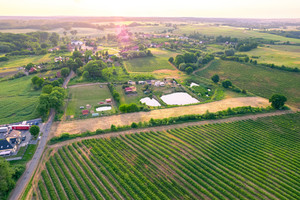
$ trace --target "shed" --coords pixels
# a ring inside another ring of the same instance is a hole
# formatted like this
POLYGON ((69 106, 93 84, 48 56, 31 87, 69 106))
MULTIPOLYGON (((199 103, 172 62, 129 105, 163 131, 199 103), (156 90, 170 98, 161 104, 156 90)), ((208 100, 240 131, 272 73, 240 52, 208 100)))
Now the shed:
POLYGON ((92 117, 96 117, 99 116, 99 113, 92 113, 92 117))
POLYGON ((82 115, 88 115, 89 114, 89 110, 82 110, 82 115))
POLYGON ((109 98, 105 100, 107 104, 108 103, 111 103, 112 102, 111 98, 109 98))
POLYGON ((80 109, 84 109, 84 106, 80 106, 80 109))

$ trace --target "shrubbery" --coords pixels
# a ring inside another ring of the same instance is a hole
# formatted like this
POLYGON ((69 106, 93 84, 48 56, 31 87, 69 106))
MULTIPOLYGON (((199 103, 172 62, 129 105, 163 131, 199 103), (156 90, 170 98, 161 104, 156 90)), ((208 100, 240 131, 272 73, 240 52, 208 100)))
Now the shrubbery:
POLYGON ((62 135, 51 138, 49 142, 50 144, 54 144, 59 142, 76 138, 81 137, 91 136, 99 134, 104 134, 113 131, 113 132, 117 131, 121 131, 128 130, 132 128, 140 128, 156 126, 167 125, 182 123, 186 122, 206 120, 213 119, 221 119, 227 116, 235 115, 239 114, 256 113, 264 112, 272 110, 272 107, 264 108, 255 107, 247 106, 242 107, 230 108, 226 109, 228 110, 219 111, 215 113, 211 113, 207 111, 205 114, 196 114, 186 115, 161 119, 152 119, 147 122, 142 122, 136 123, 134 121, 131 125, 119 126, 111 125, 111 128, 103 130, 102 129, 98 129, 94 132, 87 131, 83 133, 75 134, 63 133, 62 135))

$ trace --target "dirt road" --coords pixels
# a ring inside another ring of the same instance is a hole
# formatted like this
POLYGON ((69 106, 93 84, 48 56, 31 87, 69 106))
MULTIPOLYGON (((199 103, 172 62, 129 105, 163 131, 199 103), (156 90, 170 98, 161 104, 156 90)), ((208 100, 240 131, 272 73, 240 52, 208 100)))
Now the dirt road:
POLYGON ((255 120, 259 118, 265 117, 274 116, 285 114, 294 113, 294 111, 289 110, 285 111, 277 111, 269 113, 251 114, 243 116, 233 117, 224 119, 212 120, 208 120, 195 122, 191 122, 180 124, 169 125, 156 127, 143 128, 139 129, 133 129, 126 131, 114 132, 101 135, 89 136, 90 137, 78 138, 74 139, 48 146, 51 148, 57 148, 70 144, 74 142, 81 141, 85 139, 101 138, 105 138, 116 137, 122 135, 130 134, 139 132, 160 131, 165 131, 170 129, 187 127, 188 126, 192 126, 209 124, 220 123, 225 123, 244 120, 248 120, 250 119, 255 120))
POLYGON ((112 124, 117 125, 129 125, 133 122, 148 121, 152 118, 157 119, 167 118, 172 116, 174 117, 189 114, 204 114, 208 110, 211 112, 215 112, 219 111, 224 110, 230 107, 250 106, 255 107, 265 107, 270 105, 267 99, 259 97, 242 97, 238 98, 231 98, 209 103, 196 105, 187 106, 170 108, 165 109, 153 110, 149 112, 144 112, 130 113, 97 118, 60 122, 56 122, 52 127, 51 132, 52 136, 57 136, 61 134, 66 132, 72 134, 84 132, 88 130, 90 131, 94 131, 98 129, 105 129, 110 128, 112 124))

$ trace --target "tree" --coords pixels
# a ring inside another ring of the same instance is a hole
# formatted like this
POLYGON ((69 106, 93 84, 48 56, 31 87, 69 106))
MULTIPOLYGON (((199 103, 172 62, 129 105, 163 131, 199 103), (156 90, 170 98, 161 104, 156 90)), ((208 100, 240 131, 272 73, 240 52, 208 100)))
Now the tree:
POLYGON ((177 55, 175 58, 174 64, 177 66, 181 65, 180 64, 185 62, 184 57, 181 55, 177 55))
POLYGON ((63 77, 67 77, 69 74, 70 73, 70 69, 68 68, 64 68, 62 69, 61 70, 61 74, 63 77))
POLYGON ((270 102, 272 107, 276 109, 278 109, 282 108, 287 100, 288 99, 284 96, 279 94, 275 94, 269 99, 269 103, 270 102))
POLYGON ((31 80, 34 85, 38 82, 36 81, 40 78, 38 76, 34 76, 34 78, 33 76, 31 80))
POLYGON ((25 69, 28 71, 33 67, 34 67, 34 64, 32 63, 30 63, 26 65, 25 69))
POLYGON ((191 74, 193 72, 193 68, 191 67, 187 67, 185 70, 187 74, 191 74))
POLYGON ((50 37, 49 39, 54 46, 57 46, 59 39, 59 35, 57 33, 53 32, 50 37))
POLYGON ((9 162, 4 159, 5 158, 0 157, 0 193, 0 199, 5 199, 4 197, 8 195, 9 191, 14 188, 15 183, 12 177, 14 173, 14 170, 10 167, 9 162))
POLYGON ((172 57, 171 57, 167 60, 171 63, 175 62, 174 61, 174 58, 172 57))
POLYGON ((233 56, 235 53, 233 49, 227 49, 229 50, 225 50, 225 55, 228 56, 233 56))
POLYGON ((55 87, 59 86, 59 81, 58 80, 54 80, 51 84, 54 88, 55 87))
POLYGON ((89 77, 89 72, 88 71, 84 71, 82 75, 85 80, 87 80, 89 77))
POLYGON ((75 71, 76 71, 76 70, 78 67, 77 63, 72 59, 70 59, 66 62, 68 63, 66 64, 69 69, 75 71))
POLYGON ((77 57, 76 59, 75 57, 75 61, 77 64, 77 66, 78 68, 83 66, 83 63, 81 59, 77 57))
POLYGON ((50 94, 52 92, 53 86, 51 85, 45 85, 42 89, 42 93, 50 94))
POLYGON ((29 130, 29 131, 31 134, 31 135, 35 136, 35 137, 39 134, 40 130, 39 126, 36 125, 32 125, 29 130))
POLYGON ((187 66, 185 63, 183 63, 179 64, 179 68, 178 66, 179 70, 184 71, 187 66))
POLYGON ((214 83, 218 83, 219 81, 219 76, 216 74, 212 76, 211 79, 214 83))
POLYGON ((230 88, 228 87, 232 86, 232 82, 229 80, 225 80, 222 82, 222 86, 225 88, 230 88))
POLYGON ((79 58, 83 57, 82 56, 82 53, 78 51, 74 51, 72 56, 73 56, 74 59, 79 58))

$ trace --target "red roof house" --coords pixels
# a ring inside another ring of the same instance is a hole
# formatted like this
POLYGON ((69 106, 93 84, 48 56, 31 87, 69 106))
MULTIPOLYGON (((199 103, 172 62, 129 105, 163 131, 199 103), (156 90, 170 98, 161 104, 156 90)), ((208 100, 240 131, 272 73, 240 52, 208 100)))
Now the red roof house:
POLYGON ((36 68, 32 67, 31 67, 29 71, 29 73, 31 73, 37 71, 36 68))

